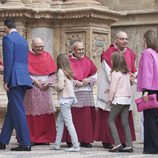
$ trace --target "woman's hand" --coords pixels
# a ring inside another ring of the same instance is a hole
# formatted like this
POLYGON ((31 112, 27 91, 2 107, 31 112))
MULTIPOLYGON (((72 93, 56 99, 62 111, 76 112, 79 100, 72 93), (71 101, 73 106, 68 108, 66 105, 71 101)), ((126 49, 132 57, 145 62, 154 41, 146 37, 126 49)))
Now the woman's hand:
POLYGON ((143 96, 143 100, 146 102, 148 102, 149 101, 148 96, 143 96))
POLYGON ((111 108, 111 104, 113 103, 109 100, 107 105, 110 110, 111 108))
POLYGON ((130 82, 132 86, 134 83, 134 79, 135 81, 136 77, 133 73, 129 72, 130 78, 130 82))
POLYGON ((142 97, 145 102, 148 102, 149 101, 148 96, 148 92, 146 92, 142 95, 144 96, 142 97))

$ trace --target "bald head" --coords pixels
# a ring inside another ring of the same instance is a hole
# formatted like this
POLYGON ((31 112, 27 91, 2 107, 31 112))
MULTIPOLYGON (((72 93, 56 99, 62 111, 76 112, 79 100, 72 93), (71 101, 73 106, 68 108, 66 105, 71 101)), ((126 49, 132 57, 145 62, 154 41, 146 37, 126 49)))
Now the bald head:
POLYGON ((42 54, 43 52, 44 47, 44 43, 42 39, 38 37, 37 37, 33 39, 32 42, 32 49, 35 54, 42 54))
POLYGON ((116 34, 116 38, 115 43, 117 47, 120 51, 122 51, 127 47, 128 43, 128 38, 127 33, 123 32, 124 31, 120 31, 116 34))
POLYGON ((32 41, 32 45, 43 45, 44 47, 44 43, 42 39, 38 37, 34 38, 32 41))
POLYGON ((82 59, 80 58, 84 57, 85 51, 84 47, 84 43, 80 41, 75 41, 77 42, 74 42, 72 47, 73 49, 73 56, 74 56, 78 59, 82 59))
POLYGON ((120 31, 116 34, 116 38, 127 37, 127 33, 122 31, 120 31))

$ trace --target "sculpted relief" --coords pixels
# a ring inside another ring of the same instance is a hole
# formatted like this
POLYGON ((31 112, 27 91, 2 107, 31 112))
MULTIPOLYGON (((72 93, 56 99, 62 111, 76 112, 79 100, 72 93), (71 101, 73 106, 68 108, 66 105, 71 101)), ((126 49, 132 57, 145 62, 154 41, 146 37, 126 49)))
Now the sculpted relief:
POLYGON ((105 33, 103 34, 104 33, 95 32, 93 33, 92 44, 92 50, 93 58, 95 58, 101 55, 102 51, 107 48, 108 42, 108 40, 107 42, 108 38, 107 35, 109 35, 105 33))
POLYGON ((87 33, 83 32, 66 32, 65 35, 65 46, 66 48, 65 49, 67 54, 70 54, 71 53, 71 49, 74 42, 78 40, 81 41, 83 41, 85 44, 85 34, 87 33))

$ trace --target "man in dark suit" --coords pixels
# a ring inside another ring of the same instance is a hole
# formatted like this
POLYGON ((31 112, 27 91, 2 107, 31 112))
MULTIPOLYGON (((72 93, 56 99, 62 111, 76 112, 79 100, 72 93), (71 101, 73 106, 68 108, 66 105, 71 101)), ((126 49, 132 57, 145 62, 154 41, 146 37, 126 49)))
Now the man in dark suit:
POLYGON ((8 144, 10 140, 13 130, 14 128, 19 142, 19 146, 10 150, 15 151, 31 151, 31 146, 29 132, 27 123, 26 118, 25 111, 23 103, 24 96, 27 89, 32 87, 32 83, 28 70, 28 44, 24 37, 19 34, 16 30, 15 18, 6 18, 4 22, 4 27, 6 35, 3 38, 3 54, 4 72, 4 76, 3 80, 4 84, 3 86, 7 93, 8 100, 7 111, 4 122, 1 132, 0 137, 0 149, 3 150, 6 148, 6 144, 8 144))

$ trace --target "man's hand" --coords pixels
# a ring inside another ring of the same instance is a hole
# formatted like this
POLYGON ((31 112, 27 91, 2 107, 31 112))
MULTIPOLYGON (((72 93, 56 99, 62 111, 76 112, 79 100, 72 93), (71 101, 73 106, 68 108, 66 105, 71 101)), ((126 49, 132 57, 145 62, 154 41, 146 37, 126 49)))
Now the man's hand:
POLYGON ((40 84, 41 86, 40 81, 36 80, 34 80, 33 82, 34 83, 32 84, 38 88, 40 88, 40 84))
POLYGON ((83 86, 85 86, 89 84, 89 80, 90 79, 86 78, 82 80, 83 86))
POLYGON ((79 81, 77 81, 75 85, 77 86, 75 87, 81 88, 79 87, 83 87, 83 83, 79 81))
POLYGON ((47 90, 49 87, 49 83, 43 83, 45 84, 41 84, 40 87, 41 90, 47 90))
POLYGON ((9 91, 8 84, 6 83, 4 83, 3 86, 6 92, 8 92, 9 91))
POLYGON ((4 67, 0 65, 0 74, 3 74, 4 68, 4 67))

